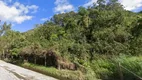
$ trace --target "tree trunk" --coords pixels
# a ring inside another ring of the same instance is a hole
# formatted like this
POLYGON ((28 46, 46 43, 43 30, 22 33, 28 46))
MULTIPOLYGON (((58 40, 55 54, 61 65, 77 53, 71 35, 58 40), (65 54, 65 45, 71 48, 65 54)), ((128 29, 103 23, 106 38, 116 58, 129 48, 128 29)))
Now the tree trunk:
POLYGON ((25 61, 29 62, 28 57, 27 55, 27 60, 25 61))
POLYGON ((61 70, 61 67, 59 63, 58 66, 58 70, 61 70))
POLYGON ((37 61, 37 60, 35 55, 34 62, 35 65, 37 61))
POLYGON ((6 49, 6 59, 8 59, 8 49, 6 49))
POLYGON ((0 54, 0 59, 2 59, 2 54, 0 54))
POLYGON ((45 66, 47 66, 47 56, 45 54, 45 66))
POLYGON ((119 72, 120 78, 120 80, 123 80, 123 75, 121 67, 121 65, 122 64, 118 63, 119 72))
POLYGON ((59 60, 57 60, 57 66, 58 70, 61 70, 61 65, 59 60))
POLYGON ((3 55, 3 60, 5 58, 4 51, 3 49, 2 53, 3 55))
POLYGON ((13 60, 13 55, 11 55, 11 59, 13 60))

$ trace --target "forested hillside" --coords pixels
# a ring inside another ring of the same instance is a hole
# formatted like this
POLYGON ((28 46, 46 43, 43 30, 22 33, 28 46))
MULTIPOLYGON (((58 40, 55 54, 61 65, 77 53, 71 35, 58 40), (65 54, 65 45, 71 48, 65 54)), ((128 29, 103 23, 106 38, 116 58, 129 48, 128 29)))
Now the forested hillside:
MULTIPOLYGON (((139 80, 139 78, 133 74, 123 69, 121 72, 118 68, 118 63, 119 63, 137 75, 142 77, 142 19, 142 13, 135 13, 130 11, 126 11, 121 4, 118 3, 117 0, 110 0, 106 4, 105 0, 98 0, 96 4, 88 8, 80 7, 77 12, 71 12, 59 14, 54 15, 51 19, 42 24, 37 24, 34 29, 23 33, 18 32, 10 29, 11 25, 6 23, 1 25, 0 34, 0 55, 1 59, 12 62, 17 61, 25 62, 39 65, 49 67, 53 67, 59 70, 65 69, 71 71, 79 71, 81 75, 78 79, 83 80, 95 80, 99 79, 106 80, 121 80, 120 71, 123 75, 123 80, 139 80)), ((76 79, 70 78, 74 80, 76 79)))

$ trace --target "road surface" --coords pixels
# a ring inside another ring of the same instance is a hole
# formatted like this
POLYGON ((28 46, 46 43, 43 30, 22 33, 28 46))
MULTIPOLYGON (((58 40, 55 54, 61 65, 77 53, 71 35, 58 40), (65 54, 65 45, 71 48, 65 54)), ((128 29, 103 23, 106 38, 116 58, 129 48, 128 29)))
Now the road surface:
POLYGON ((56 79, 45 75, 29 70, 18 66, 8 63, 5 62, 0 60, 0 80, 58 80, 56 79))

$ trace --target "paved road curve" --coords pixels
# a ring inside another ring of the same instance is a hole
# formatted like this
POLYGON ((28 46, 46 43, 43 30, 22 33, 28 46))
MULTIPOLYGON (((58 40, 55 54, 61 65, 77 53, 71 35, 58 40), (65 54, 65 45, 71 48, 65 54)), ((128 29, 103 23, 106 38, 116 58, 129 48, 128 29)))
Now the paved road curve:
POLYGON ((8 63, 5 62, 0 60, 0 80, 57 80, 57 79, 47 76, 44 75, 30 70, 26 69, 23 68, 12 64, 8 63))

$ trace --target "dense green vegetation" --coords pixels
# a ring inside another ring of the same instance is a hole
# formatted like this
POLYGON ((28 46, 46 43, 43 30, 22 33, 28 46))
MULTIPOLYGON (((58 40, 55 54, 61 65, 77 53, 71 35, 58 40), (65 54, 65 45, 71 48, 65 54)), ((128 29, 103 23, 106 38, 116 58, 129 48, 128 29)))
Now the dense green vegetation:
POLYGON ((1 25, 0 32, 0 55, 1 59, 14 62, 18 60, 19 61, 25 63, 27 67, 32 67, 42 71, 45 70, 45 73, 52 76, 59 77, 59 76, 64 77, 75 80, 74 78, 82 80, 95 80, 99 79, 106 80, 120 80, 120 73, 124 74, 123 75, 123 80, 134 80, 139 78, 125 69, 119 70, 118 63, 119 63, 137 75, 142 77, 142 56, 141 58, 142 52, 142 13, 135 13, 130 11, 126 11, 121 4, 118 3, 117 0, 110 0, 106 4, 105 0, 98 0, 97 3, 92 6, 87 8, 79 7, 78 12, 71 12, 59 14, 54 15, 51 20, 44 22, 46 23, 36 25, 36 27, 32 30, 22 33, 15 31, 11 30, 10 27, 12 25, 4 23, 5 24, 1 25), (76 76, 77 73, 82 75, 80 76, 76 76), (52 69, 54 70, 55 73, 52 73, 52 69), (68 76, 63 74, 68 73, 68 76), (54 68, 48 68, 53 66, 54 68))

